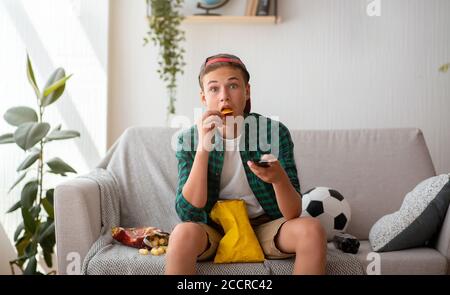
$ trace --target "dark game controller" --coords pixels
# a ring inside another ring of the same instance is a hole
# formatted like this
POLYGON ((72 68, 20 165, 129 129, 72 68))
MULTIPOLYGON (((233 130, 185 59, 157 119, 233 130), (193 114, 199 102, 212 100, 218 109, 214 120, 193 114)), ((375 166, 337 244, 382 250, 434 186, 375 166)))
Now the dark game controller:
POLYGON ((334 244, 336 248, 341 250, 346 253, 350 253, 355 254, 358 252, 360 244, 359 240, 355 237, 349 234, 343 233, 339 233, 334 236, 333 241, 334 244))

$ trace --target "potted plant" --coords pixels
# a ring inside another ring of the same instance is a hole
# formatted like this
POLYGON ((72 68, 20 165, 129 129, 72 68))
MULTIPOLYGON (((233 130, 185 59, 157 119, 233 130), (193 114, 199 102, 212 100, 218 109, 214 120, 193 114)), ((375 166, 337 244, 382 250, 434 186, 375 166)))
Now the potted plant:
POLYGON ((147 8, 147 18, 149 27, 149 31, 144 39, 144 45, 152 41, 154 45, 159 47, 159 67, 157 71, 161 79, 166 83, 166 87, 168 91, 169 101, 167 111, 168 119, 171 114, 175 114, 175 106, 177 82, 177 74, 183 74, 184 60, 184 55, 185 51, 180 44, 185 38, 184 32, 179 28, 183 17, 177 10, 183 6, 183 0, 146 0, 147 8))
POLYGON ((57 101, 64 92, 66 82, 72 75, 66 76, 63 68, 56 69, 48 80, 42 91, 37 86, 31 62, 27 55, 27 77, 36 95, 37 111, 32 108, 25 106, 13 107, 7 110, 4 116, 5 121, 16 128, 14 132, 0 135, 0 144, 14 143, 26 153, 24 159, 17 169, 19 176, 10 188, 8 193, 19 184, 25 182, 22 188, 20 199, 6 212, 9 213, 21 209, 22 221, 17 228, 14 234, 14 239, 18 257, 10 262, 12 272, 14 273, 13 265, 17 265, 24 274, 38 274, 37 268, 38 256, 42 254, 48 268, 52 268, 52 256, 55 243, 55 231, 53 201, 53 195, 54 189, 44 186, 44 177, 49 173, 66 176, 66 173, 77 173, 74 169, 61 159, 57 157, 45 160, 44 146, 54 140, 64 140, 80 136, 79 132, 72 130, 61 130, 61 125, 56 126, 52 131, 50 124, 43 120, 45 109, 57 101))

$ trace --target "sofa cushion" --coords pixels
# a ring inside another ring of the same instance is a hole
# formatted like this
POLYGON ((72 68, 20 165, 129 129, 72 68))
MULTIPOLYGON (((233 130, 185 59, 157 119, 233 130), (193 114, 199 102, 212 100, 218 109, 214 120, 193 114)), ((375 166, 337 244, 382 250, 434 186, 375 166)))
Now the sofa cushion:
POLYGON ((374 251, 392 251, 426 245, 439 230, 445 217, 450 201, 450 184, 449 175, 443 174, 441 175, 429 178, 419 183, 412 191, 407 194, 399 211, 384 216, 374 224, 369 234, 369 240, 374 251))
MULTIPOLYGON (((160 275, 164 274, 165 260, 165 255, 160 256, 144 255, 140 255, 137 249, 117 244, 110 244, 101 250, 89 263, 87 270, 87 275, 160 275)), ((202 262, 197 264, 197 273, 200 275, 212 274, 210 275, 229 275, 233 274, 240 275, 248 274, 261 275, 268 275, 271 271, 262 263, 244 263, 222 264, 215 264, 212 262, 202 262)))
MULTIPOLYGON (((355 255, 344 253, 334 247, 333 243, 328 243, 327 259, 326 270, 326 275, 363 275, 364 273, 363 265, 355 255)), ((288 259, 270 260, 266 260, 265 263, 270 270, 272 275, 288 275, 292 274, 294 268, 294 264, 295 258, 290 258, 288 259)))
POLYGON ((448 265, 446 257, 439 253, 436 249, 425 247, 415 248, 398 251, 375 253, 372 249, 368 240, 362 240, 360 243, 360 247, 358 253, 354 255, 360 260, 363 265, 365 272, 367 273, 369 265, 369 274, 373 274, 376 257, 379 257, 379 262, 380 270, 379 274, 384 275, 395 275, 404 274, 413 275, 436 274, 446 274, 447 272, 448 265))
MULTIPOLYGON (((165 255, 161 256, 139 255, 137 249, 117 244, 112 244, 102 249, 99 254, 92 259, 88 266, 87 273, 91 275, 159 275, 164 273, 165 255)), ((377 253, 380 257, 381 274, 446 274, 447 268, 447 259, 436 250, 431 248, 422 247, 400 251, 377 253)), ((266 275, 264 274, 286 275, 291 274, 294 266, 294 258, 280 260, 267 260, 263 263, 249 263, 217 264, 210 262, 202 262, 197 264, 197 268, 198 274, 214 274, 218 275, 245 274, 266 275)), ((359 251, 356 255, 346 254, 349 261, 355 256, 361 263, 363 270, 356 268, 347 268, 346 273, 359 274, 363 271, 366 271, 368 265, 372 261, 367 259, 369 253, 373 251, 368 241, 363 239, 359 251)), ((328 243, 327 270, 327 274, 343 274, 337 272, 337 268, 342 264, 342 257, 337 252, 332 243, 328 243)))
MULTIPOLYGON (((165 256, 140 255, 137 249, 114 243, 107 246, 100 250, 98 254, 92 258, 87 268, 87 275, 160 275, 164 274, 165 256)), ((197 273, 200 275, 267 275, 271 274, 280 275, 287 275, 292 274, 294 263, 294 258, 289 259, 275 260, 265 260, 264 263, 242 263, 216 264, 211 261, 197 263, 197 273)), ((363 274, 362 264, 355 259, 353 255, 347 254, 337 250, 330 242, 328 246, 327 263, 327 274, 331 275, 358 274, 363 274)))

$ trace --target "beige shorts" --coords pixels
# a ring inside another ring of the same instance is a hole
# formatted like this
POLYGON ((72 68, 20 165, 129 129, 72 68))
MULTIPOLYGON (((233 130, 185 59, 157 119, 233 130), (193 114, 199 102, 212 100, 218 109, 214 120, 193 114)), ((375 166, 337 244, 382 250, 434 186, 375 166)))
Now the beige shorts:
MULTIPOLYGON (((263 215, 250 220, 250 222, 266 258, 269 259, 282 259, 295 256, 295 253, 285 253, 281 251, 276 247, 275 240, 280 228, 286 221, 284 217, 271 221, 267 215, 263 215)), ((204 223, 198 223, 204 228, 208 236, 209 244, 208 248, 200 255, 198 257, 197 261, 203 261, 213 259, 217 250, 219 243, 223 236, 223 232, 204 223)))

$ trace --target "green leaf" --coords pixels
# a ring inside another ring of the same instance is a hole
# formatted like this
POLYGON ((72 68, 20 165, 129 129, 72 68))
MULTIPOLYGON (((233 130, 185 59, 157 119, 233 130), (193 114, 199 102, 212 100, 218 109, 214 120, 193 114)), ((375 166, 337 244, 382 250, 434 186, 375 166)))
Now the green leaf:
POLYGON ((20 200, 14 204, 6 213, 10 213, 13 212, 18 209, 21 208, 21 202, 20 200))
POLYGON ((29 260, 27 265, 24 271, 24 275, 32 275, 36 273, 37 263, 36 257, 34 256, 32 256, 29 260))
POLYGON ((31 241, 31 239, 32 235, 30 233, 26 232, 25 231, 24 235, 15 242, 15 246, 19 257, 24 255, 25 253, 25 249, 31 241))
POLYGON ((44 232, 51 224, 55 222, 56 221, 52 218, 47 218, 47 220, 41 224, 41 227, 39 228, 39 232, 38 236, 41 236, 44 232))
POLYGON ((46 171, 46 172, 54 174, 57 174, 63 176, 67 176, 67 174, 65 173, 60 172, 51 170, 50 170, 46 171))
POLYGON ((17 169, 17 172, 26 169, 36 162, 40 155, 40 150, 33 150, 24 160, 19 166, 17 169))
POLYGON ((26 184, 23 188, 21 194, 21 199, 22 209, 24 209, 27 211, 29 210, 35 201, 37 196, 38 185, 38 181, 31 181, 26 184))
POLYGON ((22 148, 23 150, 27 150, 31 148, 43 138, 46 136, 50 128, 50 124, 43 122, 45 123, 24 123, 18 127, 14 134, 14 139, 18 146, 22 148))
POLYGON ((55 157, 45 163, 51 168, 51 173, 63 174, 67 172, 77 173, 75 170, 61 159, 57 157, 55 157))
POLYGON ((45 86, 41 99, 41 106, 47 106, 53 103, 63 94, 65 87, 65 82, 73 75, 65 76, 65 71, 61 68, 57 68, 53 73, 48 80, 45 86))
MULTIPOLYGON (((47 252, 52 253, 56 242, 54 229, 53 230, 52 232, 50 229, 50 235, 45 234, 47 235, 41 239, 40 239, 39 243, 42 249, 47 252)), ((44 232, 47 231, 48 228, 53 225, 54 228, 54 226, 54 219, 50 218, 47 218, 46 222, 43 223, 39 233, 39 236, 43 236, 44 232)))
POLYGON ((8 111, 4 114, 4 118, 10 125, 15 126, 19 126, 24 123, 29 122, 37 122, 38 118, 37 114, 34 109, 24 106, 21 106, 17 107, 13 107, 7 110, 8 111))
POLYGON ((17 241, 19 236, 22 232, 24 229, 24 224, 25 223, 21 222, 16 229, 14 235, 14 239, 15 243, 17 241))
POLYGON ((40 97, 40 92, 35 79, 34 72, 32 66, 31 61, 28 54, 27 55, 27 76, 28 80, 32 87, 36 95, 36 99, 40 97))
POLYGON ((9 194, 17 184, 18 184, 24 179, 27 174, 27 171, 23 171, 25 172, 22 172, 10 188, 9 187, 8 194, 9 194))
POLYGON ((66 81, 73 75, 71 74, 72 75, 66 76, 60 79, 48 87, 44 90, 44 97, 46 97, 52 93, 59 89, 63 86, 65 86, 66 81))
POLYGON ((450 65, 450 63, 448 63, 443 65, 439 68, 439 72, 440 71, 444 73, 448 72, 450 65))
POLYGON ((30 211, 31 215, 34 218, 32 219, 36 219, 38 217, 41 210, 41 206, 38 204, 34 206, 33 206, 30 211))
POLYGON ((39 238, 39 242, 40 242, 46 239, 47 237, 52 236, 55 234, 55 226, 54 222, 51 222, 40 235, 39 238))
POLYGON ((25 228, 28 232, 33 233, 34 233, 36 229, 36 225, 34 220, 31 214, 28 210, 23 207, 22 206, 21 211, 25 228))
MULTIPOLYGON (((54 232, 53 234, 48 236, 44 239, 39 242, 41 243, 39 243, 41 247, 45 252, 52 253, 54 252, 54 247, 56 243, 56 240, 54 232)), ((48 221, 45 223, 49 223, 53 221, 48 221)))
POLYGON ((53 130, 47 137, 46 141, 48 142, 54 140, 59 140, 68 139, 81 136, 79 135, 81 134, 77 131, 71 130, 53 130))
POLYGON ((29 258, 34 257, 37 253, 37 240, 36 242, 35 237, 33 237, 30 242, 25 249, 25 255, 29 258))
POLYGON ((54 201, 53 195, 54 197, 54 190, 53 188, 46 191, 46 198, 50 203, 53 207, 54 205, 54 203, 53 199, 54 201))
POLYGON ((50 226, 53 221, 53 220, 50 221, 46 220, 45 222, 41 223, 41 225, 39 229, 39 232, 37 234, 38 237, 40 237, 46 229, 50 226))
POLYGON ((47 198, 43 198, 45 199, 42 199, 42 204, 49 217, 54 218, 54 210, 53 206, 51 202, 52 201, 47 198))
POLYGON ((48 267, 51 268, 53 264, 52 263, 52 253, 48 252, 44 250, 43 252, 44 256, 44 259, 48 267))
POLYGON ((0 144, 14 143, 14 135, 11 133, 6 133, 8 134, 4 134, 0 136, 0 144))

